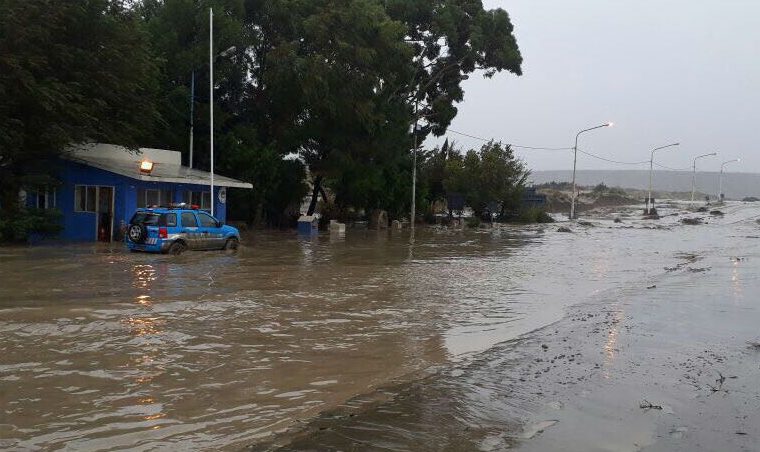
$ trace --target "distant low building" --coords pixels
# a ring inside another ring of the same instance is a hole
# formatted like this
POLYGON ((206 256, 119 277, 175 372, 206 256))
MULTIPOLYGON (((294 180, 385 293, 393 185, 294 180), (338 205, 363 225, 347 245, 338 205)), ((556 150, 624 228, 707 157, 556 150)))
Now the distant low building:
POLYGON ((221 221, 226 221, 226 188, 252 188, 251 184, 219 175, 214 173, 214 194, 210 193, 210 173, 181 165, 181 152, 141 147, 139 155, 123 147, 109 144, 91 144, 71 148, 62 155, 58 178, 61 183, 56 189, 28 191, 24 193, 26 207, 58 208, 63 214, 61 238, 78 241, 112 241, 121 237, 121 231, 138 207, 167 206, 172 203, 186 203, 210 211, 214 202, 214 216, 221 221), (141 169, 144 161, 146 168, 141 169))
POLYGON ((537 189, 534 187, 529 187, 524 190, 521 202, 523 207, 532 208, 542 208, 546 206, 547 202, 547 195, 537 193, 537 189))

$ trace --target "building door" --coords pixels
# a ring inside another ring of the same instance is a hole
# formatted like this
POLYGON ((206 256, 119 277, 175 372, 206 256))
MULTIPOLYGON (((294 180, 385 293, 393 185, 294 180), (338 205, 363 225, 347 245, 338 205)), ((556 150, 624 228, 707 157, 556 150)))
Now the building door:
POLYGON ((101 186, 97 188, 97 209, 96 213, 97 221, 97 240, 104 242, 111 242, 113 238, 113 221, 114 199, 114 188, 112 187, 101 186))

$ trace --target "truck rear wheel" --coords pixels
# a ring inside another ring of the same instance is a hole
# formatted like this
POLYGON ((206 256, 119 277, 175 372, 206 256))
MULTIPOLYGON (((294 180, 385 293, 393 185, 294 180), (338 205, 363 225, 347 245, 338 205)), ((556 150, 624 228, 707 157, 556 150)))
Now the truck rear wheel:
POLYGON ((172 244, 168 250, 168 254, 175 255, 179 255, 183 253, 183 252, 187 250, 187 247, 183 242, 177 241, 173 243, 172 244))

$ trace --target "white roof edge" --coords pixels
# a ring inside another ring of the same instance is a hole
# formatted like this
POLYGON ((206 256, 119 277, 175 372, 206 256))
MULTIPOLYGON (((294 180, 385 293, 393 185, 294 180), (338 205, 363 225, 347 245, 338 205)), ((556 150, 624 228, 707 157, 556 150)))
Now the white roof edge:
MULTIPOLYGON (((64 158, 79 163, 133 179, 148 182, 163 182, 183 184, 201 185, 210 186, 210 179, 187 177, 173 177, 148 175, 140 174, 137 170, 133 172, 126 171, 113 165, 110 165, 105 162, 83 158, 79 155, 64 155, 64 158)), ((252 184, 217 174, 215 175, 219 178, 214 181, 214 186, 237 188, 242 188, 253 189, 252 184)), ((194 169, 193 171, 197 171, 202 172, 211 176, 209 172, 194 169)))
MULTIPOLYGON (((210 180, 202 179, 178 178, 143 175, 139 175, 136 179, 149 182, 165 182, 183 184, 206 185, 210 185, 210 180)), ((245 188, 252 189, 253 187, 251 183, 243 182, 222 176, 224 179, 214 181, 214 186, 219 186, 237 188, 245 188)))
POLYGON ((105 143, 83 143, 75 145, 69 146, 64 152, 73 157, 87 159, 88 157, 95 158, 110 159, 124 161, 139 161, 145 159, 158 163, 181 165, 181 152, 163 149, 141 147, 136 150, 138 152, 131 152, 127 147, 123 146, 105 143))

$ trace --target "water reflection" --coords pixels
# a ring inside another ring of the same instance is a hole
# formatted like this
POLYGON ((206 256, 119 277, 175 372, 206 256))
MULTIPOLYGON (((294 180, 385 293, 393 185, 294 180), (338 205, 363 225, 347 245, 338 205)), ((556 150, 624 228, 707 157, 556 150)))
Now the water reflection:
POLYGON ((609 328, 606 341, 603 348, 605 357, 604 362, 604 372, 603 374, 605 378, 611 378, 611 373, 610 372, 617 354, 619 352, 618 347, 618 343, 621 325, 625 315, 620 307, 615 308, 609 321, 609 328))
POLYGON ((150 290, 150 284, 158 278, 156 270, 152 264, 135 264, 132 269, 133 275, 133 287, 140 289, 150 290))

